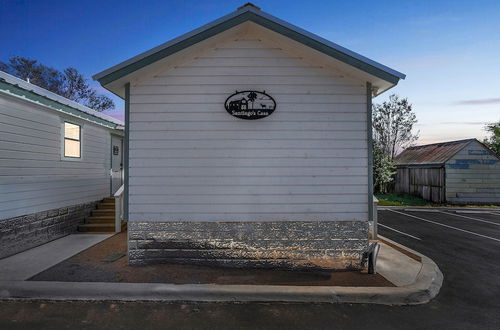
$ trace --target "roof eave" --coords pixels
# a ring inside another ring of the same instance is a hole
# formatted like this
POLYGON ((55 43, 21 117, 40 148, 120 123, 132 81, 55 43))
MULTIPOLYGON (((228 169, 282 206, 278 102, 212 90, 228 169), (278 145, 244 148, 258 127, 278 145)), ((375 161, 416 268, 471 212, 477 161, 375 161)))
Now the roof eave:
POLYGON ((393 88, 401 79, 405 79, 405 75, 399 72, 325 39, 266 13, 251 7, 244 7, 236 11, 150 50, 92 76, 103 86, 107 85, 114 81, 124 77, 146 66, 217 34, 247 21, 251 21, 290 38, 316 50, 324 53, 382 80, 389 82, 393 88))
POLYGON ((12 90, 13 88, 26 93, 30 93, 46 100, 45 103, 34 102, 58 111, 62 111, 62 108, 56 108, 47 104, 47 102, 53 102, 53 104, 58 104, 68 109, 72 109, 72 113, 66 113, 73 115, 80 113, 82 118, 101 125, 105 123, 105 126, 115 129, 120 129, 124 124, 122 121, 107 115, 98 112, 92 109, 66 98, 35 85, 27 82, 21 79, 4 72, 0 70, 0 82, 5 84, 6 87, 3 93, 7 93, 11 95, 23 98, 22 96, 15 93, 9 93, 8 89, 12 90))

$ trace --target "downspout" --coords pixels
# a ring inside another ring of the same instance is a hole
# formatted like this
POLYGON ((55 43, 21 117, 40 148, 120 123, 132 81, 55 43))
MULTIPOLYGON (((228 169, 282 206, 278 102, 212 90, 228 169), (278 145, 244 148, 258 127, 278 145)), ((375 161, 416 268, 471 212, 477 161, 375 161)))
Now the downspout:
MULTIPOLYGON (((373 211, 374 213, 373 202, 373 195, 374 191, 373 186, 373 153, 372 120, 372 85, 369 81, 366 84, 366 104, 367 108, 366 110, 367 118, 366 116, 367 128, 367 148, 368 170, 368 192, 367 190, 368 198, 368 221, 373 222, 374 218, 373 211)), ((375 236, 377 223, 373 223, 373 232, 374 236, 375 236)), ((376 236, 371 238, 376 240, 376 236)))
POLYGON ((130 82, 125 85, 125 124, 123 156, 124 172, 124 180, 123 203, 123 221, 129 221, 129 144, 130 112, 130 82))

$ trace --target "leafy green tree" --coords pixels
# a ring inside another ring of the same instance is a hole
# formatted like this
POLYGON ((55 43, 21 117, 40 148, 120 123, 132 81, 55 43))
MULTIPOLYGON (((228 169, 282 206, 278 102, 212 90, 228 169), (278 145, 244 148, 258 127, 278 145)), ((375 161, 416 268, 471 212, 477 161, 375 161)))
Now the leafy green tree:
POLYGON ((373 171, 374 189, 381 193, 386 193, 390 191, 396 172, 395 170, 396 168, 389 155, 385 154, 381 148, 374 143, 373 150, 373 171))
POLYGON ((381 104, 374 104, 372 113, 373 133, 373 138, 376 144, 381 150, 392 161, 400 149, 411 146, 418 138, 418 132, 413 134, 413 127, 417 122, 416 116, 407 98, 399 98, 399 96, 393 94, 389 96, 389 100, 385 101, 381 104))
POLYGON ((500 120, 497 122, 486 125, 485 130, 489 132, 490 133, 489 137, 484 139, 483 142, 486 146, 494 152, 500 155, 500 120))
POLYGON ((102 111, 110 109, 114 109, 114 103, 112 99, 107 96, 99 94, 89 85, 86 78, 74 68, 70 67, 60 71, 42 64, 35 60, 28 58, 17 56, 9 58, 8 63, 0 62, 0 70, 4 71, 45 89, 84 105, 97 111, 102 111))
POLYGON ((372 110, 373 144, 373 171, 374 189, 381 193, 386 193, 391 190, 396 170, 393 160, 399 150, 411 146, 418 138, 418 133, 413 133, 413 128, 417 121, 416 116, 407 98, 401 98, 395 94, 389 95, 389 100, 379 104, 374 104, 372 110))

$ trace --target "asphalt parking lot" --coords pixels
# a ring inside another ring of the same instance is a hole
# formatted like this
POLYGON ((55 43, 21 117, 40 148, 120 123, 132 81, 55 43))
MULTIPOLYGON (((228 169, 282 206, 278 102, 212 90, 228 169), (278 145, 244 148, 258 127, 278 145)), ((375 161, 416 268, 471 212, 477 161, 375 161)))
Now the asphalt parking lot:
POLYGON ((259 303, 237 304, 207 303, 111 303, 13 301, 0 303, 0 329, 59 328, 95 329, 100 328, 114 329, 119 328, 141 329, 160 328, 203 328, 218 329, 259 328, 278 329, 282 328, 367 329, 500 329, 500 211, 478 210, 459 211, 452 209, 429 209, 395 208, 379 210, 379 234, 422 253, 433 259, 439 266, 444 275, 444 283, 439 295, 428 304, 416 306, 394 306, 339 304, 279 304, 259 303))

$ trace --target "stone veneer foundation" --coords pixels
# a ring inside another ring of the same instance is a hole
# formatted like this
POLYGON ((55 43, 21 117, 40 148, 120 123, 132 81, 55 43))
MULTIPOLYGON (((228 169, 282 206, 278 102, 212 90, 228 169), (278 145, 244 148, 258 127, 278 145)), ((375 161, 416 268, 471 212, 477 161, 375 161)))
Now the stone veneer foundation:
POLYGON ((156 263, 183 263, 235 267, 279 268, 292 269, 360 269, 362 253, 368 247, 368 221, 327 221, 243 222, 139 222, 129 221, 128 225, 129 251, 129 264, 134 265, 142 265, 156 263))
POLYGON ((76 232, 78 225, 83 223, 84 218, 90 215, 91 211, 96 207, 97 201, 88 203, 69 206, 11 218, 4 219, 0 220, 0 258, 4 258, 9 256, 43 244, 56 239, 76 232))

